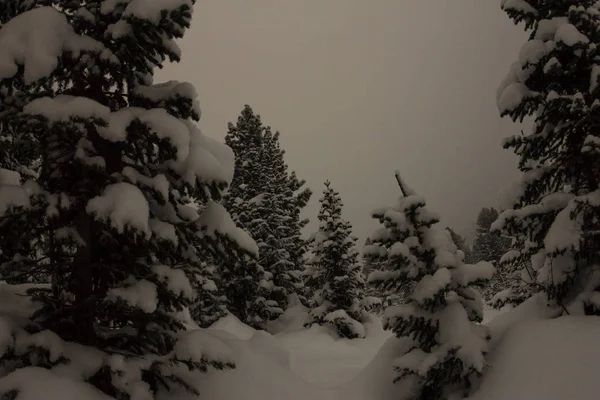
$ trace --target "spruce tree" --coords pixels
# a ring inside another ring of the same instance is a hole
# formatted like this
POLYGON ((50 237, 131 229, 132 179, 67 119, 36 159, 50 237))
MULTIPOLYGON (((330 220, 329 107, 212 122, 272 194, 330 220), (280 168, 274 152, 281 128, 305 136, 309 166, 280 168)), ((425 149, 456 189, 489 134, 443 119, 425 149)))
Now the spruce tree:
POLYGON ((498 105, 502 116, 508 116, 516 122, 528 117, 534 117, 532 132, 507 138, 503 147, 512 149, 519 158, 519 168, 523 173, 520 185, 516 186, 512 199, 493 227, 514 239, 512 249, 502 260, 503 268, 512 268, 521 283, 515 290, 534 292, 542 290, 555 302, 564 306, 578 297, 584 301, 586 312, 597 313, 600 308, 589 293, 598 289, 600 282, 594 271, 600 260, 599 242, 600 200, 599 182, 600 178, 600 141, 595 126, 600 110, 598 79, 600 75, 600 60, 598 52, 600 16, 595 1, 554 1, 529 0, 520 2, 504 2, 503 8, 515 23, 523 22, 531 34, 498 91, 498 105))
POLYGON ((500 232, 496 231, 491 232, 491 226, 497 219, 499 215, 498 211, 494 207, 489 208, 482 208, 478 216, 477 221, 476 237, 473 246, 471 257, 471 262, 488 261, 497 268, 497 272, 494 276, 488 283, 483 291, 484 299, 489 300, 496 294, 510 287, 512 279, 508 269, 499 267, 500 258, 509 250, 511 243, 511 239, 501 236, 500 232))
POLYGON ((190 314, 193 320, 202 328, 207 328, 227 314, 227 299, 223 292, 219 287, 219 277, 216 266, 203 262, 200 266, 200 271, 195 274, 195 284, 196 298, 190 309, 190 314))
POLYGON ((268 212, 261 203, 267 190, 268 175, 263 164, 263 137, 267 128, 262 123, 260 116, 253 111, 249 105, 245 105, 236 124, 229 123, 225 141, 233 150, 235 157, 234 177, 230 189, 224 197, 223 203, 231 214, 237 226, 245 230, 256 240, 259 247, 260 259, 247 256, 242 258, 232 257, 220 261, 221 280, 229 311, 242 321, 256 328, 263 329, 268 321, 277 318, 283 311, 277 302, 271 299, 272 275, 264 270, 261 263, 264 246, 262 233, 269 230, 265 225, 268 212))
MULTIPOLYGON (((236 159, 236 166, 232 186, 225 199, 225 204, 238 226, 246 230, 256 241, 260 249, 257 267, 264 269, 264 277, 255 279, 255 284, 261 282, 258 299, 265 319, 275 319, 287 306, 287 299, 290 294, 303 294, 303 283, 301 277, 307 245, 301 236, 301 231, 307 222, 300 214, 302 208, 306 206, 311 194, 310 190, 303 187, 305 182, 297 178, 295 173, 289 171, 284 159, 285 152, 280 145, 278 132, 273 133, 270 127, 264 126, 259 115, 254 113, 250 106, 246 105, 235 125, 229 124, 226 141, 234 151, 236 159)), ((247 276, 245 268, 238 271, 247 276)))
POLYGON ((352 237, 352 228, 350 223, 342 219, 342 203, 339 193, 332 189, 329 181, 326 181, 323 196, 320 200, 321 206, 318 216, 320 227, 310 242, 312 257, 309 264, 307 284, 311 286, 313 296, 310 303, 312 308, 309 312, 310 319, 307 325, 318 324, 330 324, 334 326, 341 337, 350 338, 363 338, 365 334, 364 328, 362 324, 365 314, 361 304, 364 297, 363 291, 364 281, 362 274, 362 268, 358 261, 358 253, 355 247, 356 238, 352 237))
POLYGON ((386 291, 400 290, 411 282, 416 282, 405 303, 387 308, 384 315, 384 327, 393 331, 398 338, 411 338, 415 344, 408 352, 395 361, 394 368, 398 374, 395 381, 403 381, 414 389, 408 394, 412 399, 443 399, 456 394, 466 395, 474 379, 480 375, 484 367, 489 333, 487 326, 477 324, 482 321, 482 301, 479 293, 471 286, 489 279, 495 270, 488 262, 472 265, 463 264, 460 256, 447 231, 438 227, 438 217, 427 209, 425 200, 406 185, 396 173, 402 195, 396 205, 376 210, 372 215, 383 225, 371 238, 372 244, 365 249, 366 258, 379 262, 382 269, 371 272, 368 281, 386 291))
POLYGON ((302 244, 294 228, 299 222, 295 215, 290 213, 291 208, 287 202, 294 201, 294 195, 287 184, 289 178, 283 158, 284 153, 281 149, 279 143, 279 132, 273 133, 268 126, 263 136, 263 147, 261 155, 261 162, 263 167, 264 179, 267 184, 264 195, 259 206, 265 219, 257 244, 259 245, 260 263, 272 276, 273 284, 270 295, 270 299, 276 301, 280 308, 286 310, 288 297, 293 294, 302 295, 303 291, 302 269, 299 268, 293 255, 294 250, 299 253, 304 249, 296 247, 302 244))
POLYGON ((233 155, 230 149, 205 137, 193 123, 201 117, 193 86, 175 81, 153 85, 152 72, 166 60, 179 61, 179 52, 174 40, 183 36, 191 21, 193 0, 157 1, 126 0, 106 1, 32 0, 0 3, 0 134, 2 138, 0 196, 0 230, 2 271, 15 270, 48 276, 51 284, 30 290, 29 295, 39 306, 24 326, 2 318, 7 333, 0 355, 0 375, 13 374, 12 384, 4 384, 0 397, 18 399, 27 386, 18 380, 28 372, 44 376, 60 375, 84 380, 111 398, 154 398, 158 393, 183 388, 198 394, 188 370, 197 371, 234 366, 226 359, 195 351, 187 342, 203 332, 183 334, 184 322, 177 316, 195 300, 192 282, 205 257, 224 253, 251 254, 258 250, 250 238, 235 226, 224 209, 215 202, 233 175, 233 155), (200 198, 206 209, 200 214, 186 203, 186 198, 200 198))
POLYGON ((457 232, 450 227, 446 227, 446 229, 449 233, 452 241, 459 250, 463 252, 463 261, 467 262, 471 262, 472 256, 472 251, 467 244, 465 238, 457 232))

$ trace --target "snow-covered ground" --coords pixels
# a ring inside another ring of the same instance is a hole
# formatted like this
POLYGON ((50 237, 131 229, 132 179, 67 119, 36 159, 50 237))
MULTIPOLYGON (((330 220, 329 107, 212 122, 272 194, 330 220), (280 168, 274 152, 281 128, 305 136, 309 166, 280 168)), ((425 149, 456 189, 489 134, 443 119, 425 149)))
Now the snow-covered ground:
MULTIPOLYGON (((392 383, 394 373, 390 367, 392 360, 406 350, 401 341, 392 337, 390 332, 384 331, 378 318, 373 317, 366 324, 366 338, 352 340, 336 338, 334 332, 326 327, 314 326, 308 329, 302 327, 306 319, 306 310, 297 304, 268 328, 273 334, 255 331, 230 315, 215 323, 210 329, 236 349, 239 356, 236 370, 227 372, 215 372, 208 375, 203 385, 203 393, 209 398, 217 400, 233 400, 242 394, 239 388, 243 388, 243 398, 273 400, 284 398, 294 399, 331 400, 337 399, 352 400, 398 400, 398 386, 392 383)), ((488 320, 499 313, 494 310, 488 310, 488 320)))
MULTIPOLYGON (((204 391, 209 399, 222 400, 246 399, 277 400, 281 399, 342 400, 397 400, 402 398, 399 386, 392 384, 393 372, 390 367, 392 360, 406 350, 400 341, 383 330, 379 321, 375 318, 367 324, 367 338, 350 340, 334 338, 331 331, 322 327, 302 328, 304 310, 298 306, 288 312, 272 329, 274 335, 254 331, 229 315, 213 326, 220 334, 238 338, 235 345, 240 351, 237 370, 229 372, 215 372, 206 377, 204 391)), ((535 297, 515 309, 487 310, 484 322, 491 328, 494 338, 490 344, 489 366, 486 374, 472 400, 560 400, 568 398, 580 400, 595 399, 600 389, 600 382, 595 375, 600 366, 600 351, 595 343, 600 333, 600 317, 563 317, 552 319, 558 314, 556 309, 548 307, 542 298, 535 297)))
MULTIPOLYGON (((210 353, 212 358, 225 354, 237 364, 236 369, 224 371, 211 370, 194 381, 201 394, 200 399, 223 400, 402 400, 402 386, 393 384, 394 372, 390 367, 394 359, 408 350, 406 341, 399 340, 383 330, 379 319, 374 317, 366 323, 366 339, 337 339, 333 330, 323 327, 303 328, 308 311, 298 303, 268 328, 270 332, 256 331, 230 315, 216 322, 210 329, 192 332, 187 337, 190 354, 210 353)), ((516 308, 498 312, 487 310, 485 321, 492 333, 486 373, 470 400, 593 400, 600 391, 600 381, 596 376, 600 366, 600 348, 596 345, 600 333, 600 317, 565 316, 556 318, 562 310, 548 307, 542 296, 535 296, 516 308)), ((21 387, 27 400, 37 399, 45 391, 67 394, 48 398, 70 398, 75 400, 107 398, 80 381, 72 381, 50 371, 33 368, 0 380, 0 388, 21 387), (29 382, 34 371, 47 389, 22 384, 29 382)), ((18 306, 21 311, 30 305, 21 294, 28 285, 14 286, 0 284, 0 317, 18 306)), ((160 400, 198 400, 195 396, 179 393, 174 397, 170 395, 161 396, 160 400)))

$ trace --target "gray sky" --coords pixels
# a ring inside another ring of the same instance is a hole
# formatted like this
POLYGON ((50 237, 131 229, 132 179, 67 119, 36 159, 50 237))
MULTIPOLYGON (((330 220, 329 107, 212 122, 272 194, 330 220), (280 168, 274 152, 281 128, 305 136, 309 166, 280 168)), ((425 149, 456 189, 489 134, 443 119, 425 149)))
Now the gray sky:
POLYGON ((440 214, 443 222, 464 233, 471 231, 480 207, 496 204, 497 191, 517 177, 516 158, 501 146, 503 137, 518 133, 520 128, 508 120, 499 118, 495 103, 496 89, 527 36, 500 11, 500 0, 200 0, 196 5, 192 28, 180 43, 183 51, 182 62, 159 71, 156 82, 173 79, 192 82, 197 88, 203 113, 200 125, 204 133, 222 140, 228 121, 235 121, 244 104, 249 103, 266 124, 281 132, 288 163, 316 194, 305 211, 313 230, 324 180, 328 178, 345 202, 344 217, 352 222, 361 243, 378 224, 369 215, 373 208, 394 203, 399 193, 393 175, 395 169, 400 170, 408 184, 427 199, 429 207, 440 214))

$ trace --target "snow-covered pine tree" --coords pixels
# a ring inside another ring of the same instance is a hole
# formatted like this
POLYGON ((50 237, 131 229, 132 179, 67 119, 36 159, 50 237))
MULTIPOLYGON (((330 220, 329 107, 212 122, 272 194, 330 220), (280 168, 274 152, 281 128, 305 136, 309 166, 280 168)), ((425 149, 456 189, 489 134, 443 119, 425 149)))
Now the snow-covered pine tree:
POLYGON ((260 115, 256 114, 249 105, 245 105, 235 125, 231 123, 228 124, 228 131, 225 137, 225 143, 232 148, 235 156, 235 168, 234 177, 230 188, 224 197, 224 204, 231 214, 233 219, 238 223, 238 215, 241 211, 237 209, 248 201, 265 192, 265 182, 260 179, 263 178, 259 172, 261 168, 260 161, 260 157, 262 149, 263 135, 266 128, 262 123, 260 115))
POLYGON ((499 213, 494 207, 484 208, 479 212, 477 220, 476 237, 473 244, 472 255, 475 262, 482 261, 487 261, 495 265, 498 263, 501 258, 507 251, 510 246, 511 240, 501 236, 499 232, 491 232, 491 225, 498 219, 499 213))
POLYGON ((311 287, 313 296, 310 302, 311 306, 309 313, 310 319, 306 326, 314 324, 330 324, 334 326, 340 336, 347 338, 363 338, 365 334, 363 323, 365 312, 361 303, 364 297, 364 281, 362 273, 362 268, 358 261, 358 253, 355 246, 356 239, 352 235, 352 228, 350 223, 342 219, 342 203, 340 195, 330 187, 330 182, 326 181, 318 217, 319 223, 319 229, 310 241, 311 251, 313 257, 309 263, 307 282, 311 287))
MULTIPOLYGON (((47 382, 60 375, 62 387, 73 379, 85 381, 113 399, 153 399, 158 393, 182 388, 198 393, 189 371, 205 371, 209 367, 233 367, 227 356, 195 350, 194 341, 209 342, 202 331, 184 333, 180 312, 191 305, 195 294, 190 283, 205 254, 257 252, 256 244, 232 222, 224 208, 210 199, 217 199, 233 175, 233 154, 231 149, 204 136, 192 122, 201 116, 192 85, 173 81, 153 85, 152 72, 166 60, 179 61, 179 49, 173 40, 182 37, 191 20, 194 0, 107 0, 101 1, 31 0, 0 3, 0 127, 4 147, 0 188, 0 231, 3 271, 14 268, 32 274, 41 273, 51 278, 51 285, 37 287, 28 293, 39 306, 25 325, 2 316, 3 343, 0 358, 3 383, 0 398, 25 399, 32 380, 47 382), (200 198, 206 206, 201 216, 183 199, 200 198)), ((86 396, 78 385, 79 396, 95 398, 98 391, 86 396)))
POLYGON ((263 135, 263 146, 261 154, 261 163, 266 184, 265 192, 258 205, 264 220, 262 227, 258 230, 257 243, 259 245, 260 263, 271 276, 273 285, 271 289, 270 300, 275 300, 283 311, 287 308, 288 297, 294 293, 302 297, 303 291, 302 269, 297 269, 296 259, 291 252, 300 253, 304 250, 296 247, 303 244, 293 226, 300 224, 299 215, 291 214, 291 210, 296 210, 287 202, 295 202, 295 196, 288 184, 289 178, 286 165, 283 159, 283 152, 279 144, 279 132, 272 133, 268 126, 263 135))
POLYGON ((446 229, 450 234, 451 239, 458 249, 463 252, 463 261, 469 263, 472 257, 472 251, 467 244, 465 238, 457 232, 450 227, 446 227, 446 229))
POLYGON ((388 307, 384 315, 384 326, 400 338, 407 337, 413 340, 414 346, 394 363, 394 368, 398 373, 396 381, 402 381, 412 388, 411 399, 443 399, 456 394, 467 394, 474 378, 480 375, 484 367, 489 333, 487 326, 476 324, 482 320, 482 300, 479 294, 471 285, 485 281, 493 275, 494 267, 488 263, 470 265, 462 263, 448 232, 438 226, 438 217, 425 208, 425 200, 406 185, 397 172, 396 176, 402 193, 397 205, 374 211, 373 215, 383 225, 371 238, 372 244, 365 248, 366 257, 379 262, 383 268, 370 274, 368 281, 386 291, 399 290, 412 281, 416 283, 405 304, 388 307))
POLYGON ((230 189, 224 197, 224 203, 238 227, 247 231, 256 241, 260 250, 258 259, 250 256, 225 258, 219 261, 221 280, 228 305, 228 310, 242 321, 258 329, 264 328, 267 322, 278 317, 283 311, 279 303, 271 298, 271 291, 274 287, 272 274, 264 269, 261 263, 265 260, 265 241, 270 230, 268 222, 272 200, 268 193, 270 175, 263 161, 264 138, 267 127, 263 126, 260 116, 254 112, 247 104, 242 111, 236 124, 229 123, 225 141, 234 150, 235 160, 234 176, 230 189))
MULTIPOLYGON (((284 207, 290 223, 286 224, 286 230, 285 235, 286 239, 285 244, 293 264, 295 271, 302 271, 306 262, 306 256, 308 244, 302 237, 302 230, 309 222, 309 218, 302 218, 301 213, 302 209, 307 205, 312 195, 312 190, 304 186, 306 180, 299 179, 294 171, 287 174, 287 190, 285 191, 287 198, 284 202, 284 207)), ((281 155, 282 159, 285 153, 282 149, 281 155)), ((284 164, 284 171, 289 168, 284 164)))
POLYGON ((484 207, 480 212, 477 219, 476 237, 473 245, 470 262, 476 263, 482 261, 488 261, 497 268, 497 272, 485 287, 482 294, 487 301, 491 300, 494 295, 509 288, 511 284, 512 279, 508 269, 500 268, 499 263, 500 259, 509 249, 511 245, 511 239, 504 237, 497 231, 491 232, 491 226, 497 219, 499 215, 498 211, 492 207, 488 208, 484 207))
POLYGON ((497 93, 498 106, 502 115, 519 122, 530 115, 535 118, 531 132, 507 138, 503 147, 510 148, 520 157, 519 168, 523 173, 522 178, 497 221, 492 228, 514 238, 512 249, 502 260, 503 268, 513 268, 523 284, 516 286, 516 290, 543 291, 556 303, 566 305, 578 297, 582 300, 587 313, 600 313, 600 306, 589 293, 599 288, 600 281, 596 272, 600 259, 600 189, 600 136, 596 128, 596 121, 600 113, 600 57, 598 51, 600 36, 600 14, 595 0, 555 1, 527 0, 516 2, 503 2, 503 8, 514 22, 524 22, 531 35, 520 51, 519 60, 513 64, 510 72, 501 84, 497 93))
POLYGON ((219 276, 216 266, 203 262, 193 278, 195 278, 193 286, 196 292, 196 297, 190 309, 190 314, 193 320, 202 328, 206 328, 227 314, 227 299, 218 285, 219 276))
MULTIPOLYGON (((233 148, 236 158, 236 167, 232 186, 226 197, 225 204, 238 226, 249 232, 261 249, 258 266, 264 268, 265 276, 254 281, 260 284, 259 306, 251 309, 262 309, 261 314, 266 318, 275 318, 287 307, 287 297, 293 293, 301 295, 303 283, 300 276, 306 251, 306 245, 301 236, 301 230, 308 220, 301 219, 300 212, 307 203, 311 194, 309 189, 303 189, 305 182, 297 178, 295 172, 289 172, 284 160, 284 152, 279 143, 279 132, 273 133, 269 127, 263 125, 259 115, 254 113, 250 106, 246 105, 237 121, 236 125, 229 124, 229 130, 226 136, 226 142, 233 148)), ((247 267, 237 269, 246 276, 247 267)))

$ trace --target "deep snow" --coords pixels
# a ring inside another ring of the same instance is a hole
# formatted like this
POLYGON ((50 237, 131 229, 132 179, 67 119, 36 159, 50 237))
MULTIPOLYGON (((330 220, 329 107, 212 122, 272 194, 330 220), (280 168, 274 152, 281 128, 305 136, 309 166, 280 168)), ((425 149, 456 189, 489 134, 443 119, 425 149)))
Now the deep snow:
MULTIPOLYGON (((254 330, 230 315, 218 321, 209 329, 199 330, 188 320, 190 330, 179 345, 183 352, 200 355, 209 352, 215 357, 225 355, 237 364, 236 370, 212 371, 194 378, 194 383, 200 391, 200 399, 221 400, 402 400, 403 387, 393 384, 394 372, 390 367, 395 359, 408 349, 408 343, 391 336, 389 332, 383 331, 380 320, 373 316, 366 324, 366 339, 339 339, 331 328, 316 326, 304 328, 308 310, 297 304, 268 328, 271 333, 254 330)), ((600 350, 596 344, 600 331, 600 317, 558 316, 561 310, 547 306, 545 299, 538 294, 515 309, 487 310, 485 323, 490 327, 493 337, 484 378, 470 400, 534 400, 595 399, 600 389, 600 382, 596 377, 600 364, 600 350)), ((80 400, 107 398, 90 386, 45 370, 27 369, 0 379, 0 388, 21 387, 26 400, 39 398, 40 388, 53 399, 66 398, 80 400), (22 385, 34 378, 42 384, 38 387, 22 385)), ((15 310, 34 310, 22 294, 30 285, 12 286, 0 283, 0 316, 12 315, 15 310)), ((160 400, 190 400, 198 398, 178 392, 175 396, 167 394, 160 396, 160 400)))

